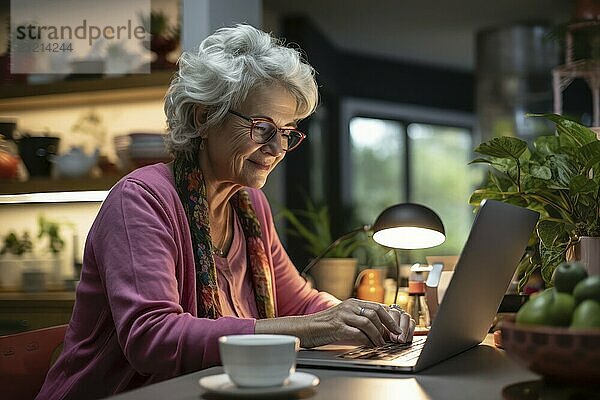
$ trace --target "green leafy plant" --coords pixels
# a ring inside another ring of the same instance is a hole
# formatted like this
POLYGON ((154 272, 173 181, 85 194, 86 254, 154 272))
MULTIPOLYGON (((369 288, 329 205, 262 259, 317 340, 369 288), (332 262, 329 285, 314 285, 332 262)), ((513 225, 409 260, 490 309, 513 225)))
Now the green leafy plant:
POLYGON ((10 232, 5 236, 2 248, 0 251, 0 255, 10 254, 18 256, 22 256, 23 254, 28 253, 32 251, 32 242, 28 232, 24 232, 20 239, 15 232, 10 232))
MULTIPOLYGON (((282 217, 291 225, 287 231, 292 237, 299 238, 305 242, 305 249, 313 256, 319 256, 328 246, 333 240, 331 233, 329 212, 326 206, 316 206, 310 199, 306 199, 306 210, 297 210, 283 209, 279 212, 278 217, 282 217)), ((330 250, 323 256, 333 258, 343 258, 350 257, 354 251, 360 247, 365 245, 365 234, 359 233, 341 242, 330 250)))
POLYGON ((477 206, 484 199, 494 199, 540 211, 541 217, 527 251, 519 266, 519 272, 522 277, 519 287, 523 287, 530 275, 539 268, 547 286, 552 286, 552 274, 559 263, 565 260, 567 250, 583 236, 600 236, 600 143, 592 130, 572 120, 557 114, 530 114, 531 117, 543 117, 555 122, 557 134, 537 137, 531 145, 516 137, 497 137, 479 145, 474 151, 484 157, 473 160, 471 164, 488 164, 492 169, 489 173, 487 183, 472 194, 470 204, 477 206))
POLYGON ((44 216, 39 216, 38 221, 39 228, 38 239, 43 239, 41 238, 47 237, 48 241, 48 249, 51 253, 56 254, 60 252, 64 247, 64 241, 60 235, 60 225, 59 223, 47 220, 44 216))
POLYGON ((105 144, 107 133, 101 116, 95 109, 90 109, 81 114, 71 128, 71 131, 76 134, 88 135, 94 138, 99 146, 103 146, 105 144))
POLYGON ((179 28, 176 26, 169 26, 169 20, 167 15, 161 11, 151 11, 149 18, 140 14, 139 18, 142 25, 147 32, 154 36, 158 36, 166 38, 178 38, 180 34, 179 28))

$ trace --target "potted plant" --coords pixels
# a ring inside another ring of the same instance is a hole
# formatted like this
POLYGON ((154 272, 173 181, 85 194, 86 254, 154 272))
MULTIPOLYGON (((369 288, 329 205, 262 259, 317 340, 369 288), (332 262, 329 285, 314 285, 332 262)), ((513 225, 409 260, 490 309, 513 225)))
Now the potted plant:
POLYGON ((40 240, 45 241, 43 251, 49 255, 49 261, 51 265, 50 269, 52 272, 51 280, 55 283, 59 284, 62 283, 62 276, 61 272, 62 268, 62 260, 61 256, 65 243, 60 233, 60 223, 49 220, 41 214, 38 218, 38 222, 39 230, 37 238, 40 240))
POLYGON ((472 193, 470 204, 478 206, 483 199, 494 199, 526 207, 540 212, 541 216, 526 255, 522 260, 518 269, 521 278, 519 288, 523 286, 534 271, 539 270, 546 285, 551 287, 553 273, 558 264, 566 259, 578 259, 584 262, 590 274, 600 274, 600 144, 593 130, 563 116, 555 114, 530 114, 531 117, 544 117, 556 123, 556 135, 538 136, 531 144, 514 137, 497 137, 479 145, 474 151, 484 157, 475 159, 471 163, 487 164, 491 167, 486 184, 472 193))
POLYGON ((178 26, 170 26, 167 15, 160 11, 152 11, 149 17, 140 16, 141 22, 146 31, 150 33, 150 40, 149 47, 152 52, 156 54, 156 58, 151 64, 151 68, 159 70, 170 69, 175 69, 177 65, 167 59, 168 54, 177 48, 180 35, 180 30, 178 26))
POLYGON ((55 255, 59 253, 63 250, 64 246, 64 241, 60 234, 60 227, 59 223, 46 219, 42 214, 38 218, 39 231, 38 235, 38 239, 47 238, 48 243, 47 245, 47 249, 51 254, 55 255))
POLYGON ((306 209, 298 210, 282 209, 279 214, 291 225, 287 232, 293 237, 299 238, 305 242, 305 250, 314 257, 323 257, 311 268, 310 273, 318 289, 328 292, 340 299, 346 299, 352 295, 358 260, 352 256, 353 252, 365 244, 365 238, 363 234, 358 234, 341 241, 324 254, 323 253, 333 241, 330 225, 329 213, 326 206, 317 206, 308 198, 306 204, 306 209))
POLYGON ((15 231, 11 231, 4 237, 2 247, 0 250, 0 283, 3 287, 13 289, 20 288, 25 259, 32 251, 32 242, 28 232, 24 232, 20 237, 15 231))

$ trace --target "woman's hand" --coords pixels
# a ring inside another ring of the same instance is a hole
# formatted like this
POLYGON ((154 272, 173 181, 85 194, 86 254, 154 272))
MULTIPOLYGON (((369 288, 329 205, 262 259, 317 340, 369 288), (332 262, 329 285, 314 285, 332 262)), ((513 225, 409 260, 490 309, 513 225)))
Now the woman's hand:
POLYGON ((341 341, 364 345, 381 346, 387 341, 403 343, 412 341, 415 323, 406 312, 377 303, 352 298, 326 310, 310 315, 256 320, 255 333, 289 334, 300 338, 301 346, 307 348, 315 347, 341 341))
POLYGON ((390 341, 398 343, 404 343, 412 341, 416 325, 415 320, 411 318, 409 314, 398 308, 391 308, 387 310, 392 316, 396 322, 399 326, 403 334, 397 334, 392 332, 388 332, 389 338, 390 341))

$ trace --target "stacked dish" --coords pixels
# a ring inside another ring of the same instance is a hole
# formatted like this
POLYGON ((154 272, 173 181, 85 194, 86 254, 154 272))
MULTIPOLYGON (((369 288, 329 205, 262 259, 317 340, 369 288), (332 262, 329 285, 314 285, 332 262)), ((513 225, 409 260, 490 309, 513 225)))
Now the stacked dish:
POLYGON ((127 171, 133 168, 131 160, 129 156, 129 148, 131 141, 130 135, 121 135, 119 136, 114 136, 113 141, 115 146, 115 150, 117 157, 117 164, 118 168, 122 171, 127 171))
POLYGON ((115 147, 121 169, 125 170, 162 162, 168 162, 172 160, 166 149, 164 141, 164 134, 160 133, 140 132, 133 132, 128 135, 118 136, 114 138, 115 147))

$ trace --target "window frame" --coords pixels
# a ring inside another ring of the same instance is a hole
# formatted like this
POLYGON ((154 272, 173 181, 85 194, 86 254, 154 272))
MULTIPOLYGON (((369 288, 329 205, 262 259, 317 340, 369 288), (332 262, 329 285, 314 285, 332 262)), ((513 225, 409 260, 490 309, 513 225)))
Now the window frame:
POLYGON ((340 110, 340 121, 341 133, 339 137, 340 161, 339 171, 343 205, 349 208, 353 206, 352 187, 352 175, 350 124, 351 119, 357 117, 371 118, 395 121, 400 123, 403 127, 402 140, 406 147, 404 165, 406 177, 403 188, 406 198, 401 201, 411 201, 411 174, 412 170, 410 165, 411 147, 408 135, 408 125, 415 123, 456 127, 470 130, 474 144, 476 137, 476 118, 474 114, 460 111, 373 100, 356 98, 347 98, 341 101, 340 110))

